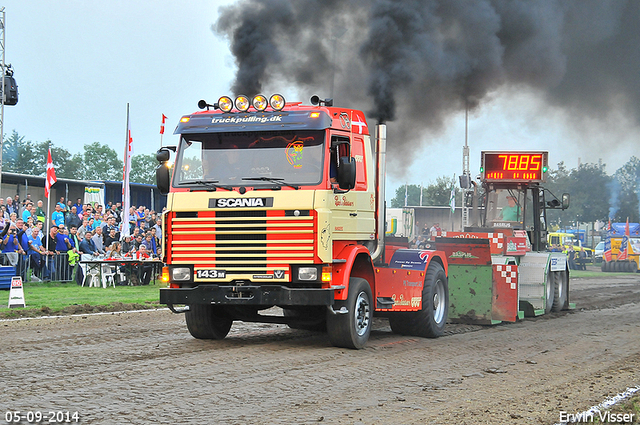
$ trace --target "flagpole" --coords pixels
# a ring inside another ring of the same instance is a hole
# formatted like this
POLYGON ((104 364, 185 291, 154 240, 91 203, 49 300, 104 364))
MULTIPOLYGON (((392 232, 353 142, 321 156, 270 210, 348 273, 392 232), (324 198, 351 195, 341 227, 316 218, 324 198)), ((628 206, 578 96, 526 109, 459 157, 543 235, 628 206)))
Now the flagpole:
MULTIPOLYGON (((49 224, 51 219, 50 214, 50 205, 51 191, 51 187, 49 187, 49 191, 47 199, 47 211, 45 219, 45 231, 49 231, 50 232, 50 226, 49 224)), ((49 251, 49 235, 50 233, 46 233, 46 251, 49 251)), ((46 176, 47 182, 44 184, 48 184, 49 180, 48 164, 48 160, 47 162, 46 176)), ((48 155, 50 155, 50 144, 48 144, 48 155)), ((46 264, 48 265, 48 261, 46 264)))
POLYGON ((129 217, 130 199, 129 180, 130 168, 131 164, 130 161, 131 137, 129 103, 127 103, 126 133, 125 142, 123 176, 122 199, 122 215, 121 222, 122 226, 121 233, 121 241, 127 236, 130 236, 129 217))

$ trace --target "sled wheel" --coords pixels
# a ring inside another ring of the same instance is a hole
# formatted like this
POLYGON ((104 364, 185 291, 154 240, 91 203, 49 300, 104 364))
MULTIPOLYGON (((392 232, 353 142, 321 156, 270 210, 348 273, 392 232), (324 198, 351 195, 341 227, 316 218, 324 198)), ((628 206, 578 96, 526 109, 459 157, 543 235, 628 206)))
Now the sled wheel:
POLYGON ((194 338, 203 339, 224 339, 230 330, 232 323, 232 319, 225 314, 224 310, 220 307, 203 304, 193 304, 185 314, 186 324, 190 333, 194 338))
POLYGON ((546 292, 546 296, 545 313, 551 313, 555 300, 556 273, 549 271, 547 275, 546 292))
POLYGON ((363 348, 369 337, 372 325, 373 313, 373 305, 371 288, 369 284, 365 279, 359 278, 349 278, 348 296, 346 301, 339 301, 333 306, 334 310, 338 311, 344 306, 349 311, 345 314, 328 312, 326 322, 329 339, 334 346, 347 348, 358 349, 363 348))
POLYGON ((564 309, 567 299, 568 285, 567 274, 564 272, 555 272, 555 287, 553 303, 552 309, 554 312, 558 312, 564 309))

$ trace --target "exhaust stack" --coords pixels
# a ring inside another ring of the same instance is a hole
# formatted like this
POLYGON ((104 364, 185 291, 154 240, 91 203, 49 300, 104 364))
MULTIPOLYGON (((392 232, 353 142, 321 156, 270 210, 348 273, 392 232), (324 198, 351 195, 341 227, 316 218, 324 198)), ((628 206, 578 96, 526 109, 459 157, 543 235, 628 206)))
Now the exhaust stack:
POLYGON ((386 170, 386 124, 382 123, 377 123, 376 128, 377 137, 376 142, 377 166, 376 184, 377 202, 377 226, 376 249, 372 255, 372 259, 375 263, 381 257, 384 251, 385 219, 385 192, 386 170))

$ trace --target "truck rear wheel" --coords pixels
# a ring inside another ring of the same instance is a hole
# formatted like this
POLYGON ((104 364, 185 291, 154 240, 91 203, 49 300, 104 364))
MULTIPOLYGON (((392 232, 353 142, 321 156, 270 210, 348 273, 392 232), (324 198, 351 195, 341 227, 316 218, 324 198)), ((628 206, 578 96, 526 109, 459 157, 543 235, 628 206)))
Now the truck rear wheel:
POLYGON ((232 320, 224 311, 222 307, 202 304, 193 304, 185 314, 186 324, 190 333, 194 338, 203 339, 224 339, 228 333, 232 324, 232 320))
POLYGON ((568 281, 566 272, 554 272, 555 278, 555 283, 553 304, 552 309, 554 312, 558 312, 562 310, 565 306, 567 300, 568 286, 568 281))
POLYGON ((446 275, 442 266, 438 263, 432 262, 428 267, 424 282, 424 286, 422 294, 422 308, 419 312, 396 313, 392 314, 389 318, 390 326, 393 332, 400 334, 431 338, 439 337, 443 334, 448 314, 449 297, 448 294, 448 283, 446 275))
POLYGON ((346 301, 338 301, 334 306, 334 310, 339 310, 343 305, 349 311, 343 314, 328 312, 326 322, 329 339, 334 346, 347 348, 358 349, 363 348, 369 337, 371 329, 373 316, 373 301, 371 289, 369 284, 365 279, 359 278, 350 278, 349 283, 348 296, 346 301))

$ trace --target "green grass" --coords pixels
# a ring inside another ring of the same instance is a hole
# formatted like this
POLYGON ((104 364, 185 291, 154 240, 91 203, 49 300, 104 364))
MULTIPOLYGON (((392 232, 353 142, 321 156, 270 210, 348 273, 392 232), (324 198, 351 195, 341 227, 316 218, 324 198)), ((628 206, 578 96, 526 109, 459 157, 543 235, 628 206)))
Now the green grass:
MULTIPOLYGON (((612 413, 617 414, 633 414, 633 422, 629 423, 636 423, 640 417, 640 395, 634 395, 629 399, 617 404, 610 409, 609 409, 612 413)), ((594 417, 594 423, 602 423, 597 413, 594 417)))
POLYGON ((120 286, 104 288, 100 287, 82 287, 73 282, 28 282, 23 285, 26 308, 19 307, 8 309, 9 290, 0 290, 0 318, 28 317, 42 315, 84 313, 98 311, 117 311, 141 308, 151 308, 158 307, 159 289, 167 285, 158 279, 155 284, 144 286, 120 286))
POLYGON ((586 271, 580 270, 570 270, 570 278, 583 278, 602 277, 633 276, 635 275, 633 273, 625 272, 627 273, 619 272, 602 272, 599 267, 588 266, 586 271))

